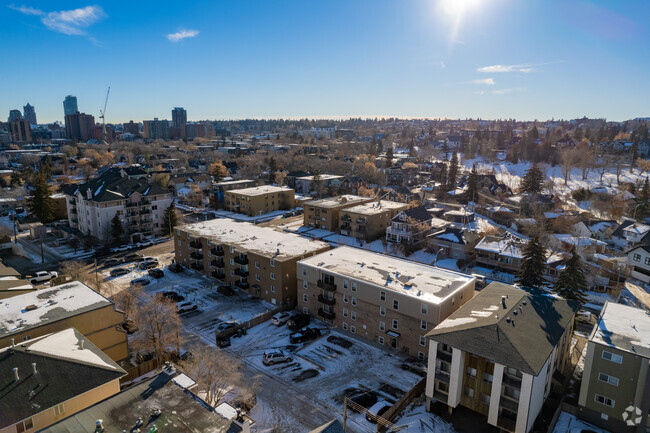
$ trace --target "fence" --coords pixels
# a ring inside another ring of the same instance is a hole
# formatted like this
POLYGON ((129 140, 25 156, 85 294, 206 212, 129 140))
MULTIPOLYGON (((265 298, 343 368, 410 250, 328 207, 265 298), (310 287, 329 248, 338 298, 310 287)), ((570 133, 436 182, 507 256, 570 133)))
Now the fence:
POLYGON ((138 365, 125 370, 128 374, 120 379, 120 383, 121 385, 143 375, 152 371, 163 365, 167 361, 171 360, 171 355, 168 354, 164 356, 160 362, 157 358, 153 358, 138 365))
POLYGON ((230 337, 234 335, 241 329, 249 329, 262 323, 268 320, 278 313, 283 311, 287 311, 293 308, 289 305, 282 305, 277 308, 258 315, 247 321, 241 322, 234 327, 220 333, 215 334, 218 339, 220 337, 225 338, 230 337))
MULTIPOLYGON (((412 402, 417 396, 421 395, 425 391, 426 377, 420 380, 414 387, 405 394, 382 415, 383 418, 391 422, 392 422, 394 418, 412 402)), ((387 430, 381 423, 378 423, 377 432, 382 432, 387 430)))

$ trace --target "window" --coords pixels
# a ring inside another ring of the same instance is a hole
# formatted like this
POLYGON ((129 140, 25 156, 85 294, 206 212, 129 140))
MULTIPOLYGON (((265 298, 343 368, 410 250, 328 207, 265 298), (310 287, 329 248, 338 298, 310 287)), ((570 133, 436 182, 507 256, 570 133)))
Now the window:
POLYGON ((493 381, 493 375, 492 375, 488 373, 483 373, 483 381, 487 382, 488 383, 492 383, 493 381))
POLYGON ((384 306, 380 306, 380 315, 382 316, 386 316, 386 310, 384 306))
POLYGON ((232 257, 230 260, 230 265, 234 265, 234 260, 232 257))
POLYGON ((274 285, 270 285, 270 289, 272 293, 275 293, 276 291, 276 287, 274 285))
POLYGON ((302 274, 303 276, 307 276, 307 268, 303 267, 302 270, 302 274))
POLYGON ((275 261, 274 259, 270 259, 270 265, 271 267, 275 267, 275 261))
POLYGON ((386 299, 386 293, 385 291, 381 291, 380 294, 380 299, 381 301, 385 301, 386 299))
POLYGON ((650 265, 650 257, 646 257, 644 260, 645 265, 650 265))
POLYGON ((608 383, 617 387, 619 383, 619 379, 615 377, 608 375, 604 373, 599 373, 598 378, 600 381, 608 383))
POLYGON ((379 336, 378 339, 378 343, 382 345, 384 345, 384 338, 383 336, 379 336))
POLYGON ((616 354, 603 350, 602 354, 602 358, 613 362, 618 364, 622 364, 622 356, 617 354, 616 354))
POLYGON ((179 239, 177 242, 177 246, 181 246, 181 242, 179 239))
POLYGON ((343 310, 343 317, 348 317, 348 310, 349 309, 345 308, 343 310))
POLYGON ((231 270, 230 272, 230 276, 234 276, 235 274, 234 275, 234 270, 231 270))
POLYGON ((17 424, 16 425, 17 433, 22 433, 28 430, 33 429, 33 424, 32 417, 28 419, 23 421, 17 424))
POLYGON ((475 394, 474 391, 474 389, 469 387, 465 387, 464 392, 464 394, 466 397, 473 398, 475 394))
POLYGON ((425 320, 421 320, 421 328, 422 330, 426 330, 427 328, 427 321, 425 320))
POLYGON ((342 322, 342 329, 344 330, 348 330, 348 324, 346 322, 342 322))
POLYGON ((56 405, 54 408, 54 412, 55 416, 57 416, 62 415, 65 411, 64 403, 63 403, 56 405))
POLYGON ((466 369, 466 374, 471 377, 476 378, 477 374, 477 370, 475 368, 471 367, 468 366, 466 369))
POLYGON ((385 322, 381 321, 379 323, 379 330, 381 331, 385 331, 385 322))
POLYGON ((418 360, 423 361, 425 358, 425 354, 422 352, 418 351, 418 360))
POLYGON ((347 294, 343 294, 343 299, 344 303, 348 303, 349 299, 347 294))
POLYGON ((398 329, 398 321, 397 319, 393 319, 392 322, 392 328, 396 330, 398 329))
POLYGON ((255 280, 259 282, 261 279, 259 274, 255 274, 255 280))
POLYGON ((348 288, 348 280, 343 280, 343 288, 346 289, 348 288))
POLYGON ((356 297, 352 297, 351 300, 351 305, 355 306, 357 305, 357 301, 356 297))
POLYGON ((356 334, 356 327, 354 326, 350 326, 350 332, 354 334, 356 334))
POLYGON ((633 260, 637 262, 639 262, 641 257, 640 254, 635 253, 633 256, 633 260))
POLYGON ((356 313, 355 311, 351 311, 351 319, 354 321, 356 321, 356 313))
POLYGON ((422 346, 426 346, 426 340, 425 336, 420 336, 419 340, 419 344, 422 346))
POLYGON ((177 230, 177 236, 180 236, 181 235, 181 231, 179 230, 177 230))
POLYGON ((480 401, 482 404, 489 405, 490 403, 490 395, 482 393, 480 396, 480 401))
POLYGON ((305 279, 303 282, 303 287, 304 289, 308 289, 308 283, 305 279))
POLYGON ((351 285, 351 289, 352 291, 356 291, 357 290, 357 286, 356 282, 353 281, 351 285))
POLYGON ((275 280, 276 278, 275 273, 273 272, 270 273, 270 278, 271 280, 275 280))
POLYGON ((308 296, 307 294, 303 294, 303 302, 308 302, 308 296))
POLYGON ((230 246, 232 247, 229 247, 229 251, 231 255, 232 254, 234 253, 234 247, 230 246))
POLYGON ((398 300, 394 300, 393 303, 393 309, 398 310, 399 308, 399 302, 398 300))
POLYGON ((427 314, 428 312, 428 305, 426 304, 421 304, 421 310, 422 314, 427 314))
POLYGON ((611 399, 598 394, 595 394, 595 401, 599 403, 613 408, 615 405, 615 401, 611 399))
POLYGON ((255 261, 255 267, 256 269, 260 269, 260 263, 257 261, 255 261))

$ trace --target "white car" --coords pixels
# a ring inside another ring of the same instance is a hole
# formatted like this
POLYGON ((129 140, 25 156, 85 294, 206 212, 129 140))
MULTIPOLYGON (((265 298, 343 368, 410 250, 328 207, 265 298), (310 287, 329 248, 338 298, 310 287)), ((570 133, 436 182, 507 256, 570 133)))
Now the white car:
POLYGON ((271 320, 271 323, 276 326, 280 326, 287 322, 291 316, 290 313, 286 312, 282 312, 273 316, 271 320))
POLYGON ((31 284, 38 284, 44 282, 46 282, 54 278, 58 277, 58 273, 54 271, 37 271, 34 276, 29 280, 31 284))

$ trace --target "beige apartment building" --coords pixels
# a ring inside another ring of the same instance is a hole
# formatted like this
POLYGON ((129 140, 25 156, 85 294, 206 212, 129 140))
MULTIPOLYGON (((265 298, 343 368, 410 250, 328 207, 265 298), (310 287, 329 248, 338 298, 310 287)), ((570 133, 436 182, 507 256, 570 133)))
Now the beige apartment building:
POLYGON ((175 258, 178 263, 260 298, 275 305, 286 304, 293 306, 296 301, 296 264, 298 260, 329 250, 329 244, 319 241, 310 240, 294 234, 282 232, 244 222, 238 222, 226 219, 217 219, 176 227, 174 231, 175 258))
POLYGON ((248 188, 231 190, 224 193, 224 209, 234 212, 241 213, 250 216, 256 216, 280 210, 289 210, 295 206, 295 194, 293 189, 269 185, 248 188))
POLYGON ((475 279, 462 274, 352 247, 340 247, 298 262, 298 309, 317 317, 341 329, 422 359, 426 358, 426 334, 447 317, 473 297, 475 279))
POLYGON ((391 219, 400 212, 408 207, 408 204, 396 202, 380 200, 376 202, 370 202, 343 209, 339 213, 339 230, 342 235, 352 236, 356 239, 371 242, 385 236, 386 229, 391 226, 391 219))
POLYGON ((330 231, 337 232, 339 225, 339 216, 341 210, 373 201, 374 199, 370 197, 364 197, 353 195, 340 195, 342 196, 331 197, 318 200, 309 201, 303 205, 304 213, 304 225, 330 231))

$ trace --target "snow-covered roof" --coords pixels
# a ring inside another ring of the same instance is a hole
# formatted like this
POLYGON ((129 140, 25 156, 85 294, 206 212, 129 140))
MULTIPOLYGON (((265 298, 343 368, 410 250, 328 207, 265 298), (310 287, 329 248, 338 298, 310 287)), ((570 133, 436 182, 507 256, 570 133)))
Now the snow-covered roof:
POLYGON ((334 208, 342 206, 351 206, 356 203, 359 204, 373 200, 372 198, 346 194, 344 195, 315 200, 305 203, 306 206, 313 206, 321 208, 334 208))
POLYGON ((517 258, 523 258, 523 248, 525 243, 519 240, 515 240, 508 238, 499 238, 491 236, 486 236, 476 245, 475 249, 485 251, 496 253, 502 256, 517 258))
POLYGON ((650 357, 650 318, 645 310, 640 309, 616 303, 607 302, 604 307, 600 318, 596 328, 591 336, 591 340, 600 344, 612 347, 646 357, 650 357))
POLYGON ((407 260, 355 248, 343 246, 299 261, 299 265, 305 265, 313 267, 358 281, 373 285, 380 289, 387 289, 417 298, 432 303, 437 304, 471 282, 473 278, 468 275, 438 268, 407 260))
POLYGON ((112 304, 110 301, 79 281, 72 282, 0 300, 0 336, 5 336, 39 326, 88 311, 107 306, 112 304))
MULTIPOLYGON (((328 180, 341 179, 344 177, 343 176, 327 174, 321 174, 320 176, 320 180, 328 180)), ((304 180, 313 181, 313 175, 308 176, 299 177, 295 180, 304 180)))
POLYGON ((636 223, 624 228, 623 231, 635 233, 633 234, 644 234, 650 231, 650 226, 638 223, 636 223))
POLYGON ((345 212, 366 215, 372 215, 390 211, 391 210, 398 210, 406 208, 409 204, 404 203, 388 201, 382 201, 378 202, 374 202, 358 205, 345 209, 345 212))
POLYGON ((205 238, 216 244, 223 243, 248 251, 277 259, 282 259, 303 255, 327 248, 329 244, 320 241, 307 239, 295 234, 277 231, 272 229, 245 222, 238 222, 227 219, 216 219, 208 221, 199 222, 179 227, 194 236, 205 238))
POLYGON ((172 379, 172 381, 181 387, 187 389, 191 388, 196 385, 196 382, 184 373, 181 373, 172 379))
POLYGON ((285 187, 276 186, 272 185, 264 185, 260 186, 240 189, 236 189, 228 191, 228 193, 240 194, 241 195, 254 196, 263 195, 271 193, 276 193, 289 191, 293 191, 292 189, 285 187))
POLYGON ((579 236, 574 236, 570 234, 554 234, 553 236, 559 241, 573 245, 577 247, 582 247, 592 245, 606 245, 606 243, 589 237, 579 236))

